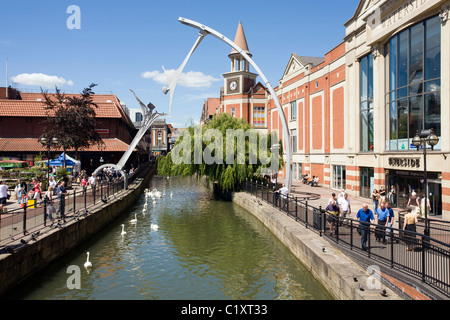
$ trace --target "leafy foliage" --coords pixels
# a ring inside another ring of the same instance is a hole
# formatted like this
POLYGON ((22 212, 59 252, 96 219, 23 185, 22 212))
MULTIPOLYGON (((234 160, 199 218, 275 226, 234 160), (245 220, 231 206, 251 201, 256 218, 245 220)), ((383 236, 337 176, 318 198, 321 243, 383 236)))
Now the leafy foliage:
POLYGON ((58 140, 58 145, 64 150, 73 149, 77 152, 90 146, 101 142, 101 139, 95 129, 96 128, 95 109, 99 106, 93 102, 93 88, 97 85, 92 83, 89 87, 84 89, 80 95, 66 95, 56 88, 56 95, 50 95, 46 92, 42 91, 47 117, 44 121, 44 128, 42 136, 49 137, 47 140, 50 144, 50 139, 55 136, 58 140))
MULTIPOLYGON (((183 134, 175 145, 173 150, 165 157, 159 159, 158 164, 158 174, 165 176, 179 176, 184 177, 196 175, 199 177, 208 177, 211 181, 216 181, 223 192, 232 191, 236 190, 246 178, 252 178, 255 176, 260 176, 263 168, 268 168, 271 164, 265 165, 260 161, 261 156, 270 157, 271 153, 270 149, 272 136, 268 135, 259 134, 250 127, 250 125, 243 120, 239 120, 227 114, 222 114, 215 117, 203 127, 198 126, 196 127, 192 126, 186 129, 189 134, 183 134), (233 130, 233 132, 241 132, 255 134, 257 147, 261 143, 267 143, 267 154, 263 155, 258 153, 261 151, 251 142, 252 138, 245 138, 245 146, 238 144, 243 141, 234 136, 232 145, 227 145, 227 130, 233 130), (202 137, 201 142, 202 157, 207 153, 217 160, 212 163, 204 161, 198 162, 195 153, 196 149, 195 144, 200 142, 195 141, 196 133, 202 137), (181 154, 177 156, 181 157, 185 156, 190 160, 180 163, 174 160, 174 152, 181 143, 191 146, 190 150, 182 149, 182 152, 190 152, 190 154, 181 154), (220 137, 214 136, 209 139, 207 134, 212 128, 220 137), (229 152, 233 158, 227 158, 227 148, 230 148, 229 152), (239 150, 244 150, 243 157, 239 150), (190 141, 184 141, 184 139, 190 139, 190 141), (220 151, 217 146, 222 148, 220 151)), ((283 166, 282 154, 284 153, 281 146, 278 161, 278 165, 283 166)))

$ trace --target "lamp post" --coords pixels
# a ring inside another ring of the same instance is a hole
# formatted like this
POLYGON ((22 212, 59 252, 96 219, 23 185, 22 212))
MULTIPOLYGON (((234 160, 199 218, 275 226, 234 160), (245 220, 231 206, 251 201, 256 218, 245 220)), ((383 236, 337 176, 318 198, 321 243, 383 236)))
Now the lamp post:
POLYGON ((104 160, 102 156, 103 152, 103 150, 107 149, 106 148, 106 144, 105 143, 101 144, 99 142, 98 147, 98 148, 101 152, 100 163, 103 164, 104 160))
POLYGON ((57 145, 58 143, 58 139, 55 137, 54 137, 50 140, 51 139, 47 140, 48 139, 44 136, 43 135, 40 139, 41 144, 47 147, 47 155, 48 159, 47 164, 47 185, 49 182, 50 165, 49 167, 50 160, 50 150, 52 145, 57 145))
POLYGON ((434 146, 438 144, 439 140, 438 136, 434 133, 434 129, 430 129, 428 130, 423 130, 419 133, 417 130, 416 136, 413 138, 412 143, 417 149, 419 151, 420 147, 423 146, 424 162, 424 189, 425 197, 424 201, 425 219, 425 227, 424 234, 429 236, 428 208, 428 192, 427 169, 427 164, 426 160, 427 154, 427 144, 431 146, 431 150, 434 150, 434 146))

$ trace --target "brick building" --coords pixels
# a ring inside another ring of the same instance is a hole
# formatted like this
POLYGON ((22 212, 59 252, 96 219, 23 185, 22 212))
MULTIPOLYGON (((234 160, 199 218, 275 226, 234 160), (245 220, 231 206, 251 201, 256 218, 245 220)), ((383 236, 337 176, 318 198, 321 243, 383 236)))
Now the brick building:
MULTIPOLYGON (((306 57, 293 53, 275 90, 277 97, 271 97, 262 84, 256 82, 256 75, 250 72, 248 65, 241 56, 233 52, 229 55, 232 63, 230 72, 224 74, 225 85, 221 92, 221 103, 216 113, 226 112, 245 120, 254 127, 277 132, 279 137, 283 139, 281 122, 273 98, 279 99, 288 122, 293 148, 292 171, 294 180, 300 180, 302 175, 319 176, 321 184, 336 190, 345 189, 352 196, 367 198, 369 203, 372 191, 384 185, 388 191, 392 186, 396 188, 395 204, 401 208, 406 207, 410 195, 414 190, 422 199, 425 195, 423 150, 418 150, 411 144, 418 131, 434 129, 440 142, 427 152, 427 189, 432 208, 431 215, 441 215, 446 221, 450 219, 450 127, 441 125, 450 120, 450 24, 449 20, 450 0, 361 0, 354 13, 349 13, 350 20, 342 22, 346 29, 343 40, 337 39, 338 45, 322 57, 306 57)), ((250 53, 241 23, 234 41, 243 49, 250 53)), ((285 175, 284 167, 279 173, 280 178, 285 175)))
MULTIPOLYGON (((6 88, 0 88, 0 110, 0 158, 13 158, 33 163, 35 157, 40 153, 47 155, 47 150, 38 140, 43 133, 42 123, 46 116, 42 94, 36 93, 19 92, 13 89, 9 90, 8 99, 6 99, 6 88)), ((97 125, 97 131, 104 143, 92 146, 85 150, 80 150, 81 167, 90 172, 99 166, 102 158, 104 163, 117 163, 130 144, 137 131, 119 100, 114 94, 94 95, 93 100, 99 107, 95 109, 97 125)), ((63 150, 51 148, 52 158, 58 156, 63 150)), ((132 161, 138 161, 137 153, 132 161)), ((71 150, 66 151, 73 156, 71 150)), ((145 152, 141 153, 145 156, 145 152)))

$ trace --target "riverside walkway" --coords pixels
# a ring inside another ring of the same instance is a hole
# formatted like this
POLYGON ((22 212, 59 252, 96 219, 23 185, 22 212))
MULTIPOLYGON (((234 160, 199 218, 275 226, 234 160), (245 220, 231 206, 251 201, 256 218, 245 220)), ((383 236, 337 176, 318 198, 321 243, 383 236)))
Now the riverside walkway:
POLYGON ((356 261, 361 264, 368 267, 375 265, 379 268, 391 284, 397 282, 396 286, 405 291, 409 290, 413 299, 448 299, 450 295, 450 247, 448 239, 450 234, 448 222, 436 219, 429 221, 430 231, 430 236, 425 236, 423 220, 419 220, 417 227, 417 234, 402 230, 403 224, 403 218, 402 209, 394 208, 395 215, 393 228, 379 227, 376 222, 367 227, 367 250, 363 250, 361 243, 361 230, 356 219, 356 214, 363 204, 367 203, 371 209, 371 202, 367 199, 351 198, 351 215, 346 218, 339 218, 335 232, 331 234, 329 218, 325 210, 332 193, 340 192, 322 187, 313 187, 295 182, 287 199, 274 194, 272 190, 258 183, 247 181, 243 185, 244 191, 256 197, 255 201, 264 201, 279 209, 299 223, 316 232, 344 251, 356 261), (408 244, 413 243, 414 251, 406 251, 408 244), (381 232, 383 241, 377 241, 381 232), (421 293, 427 291, 427 296, 421 293))

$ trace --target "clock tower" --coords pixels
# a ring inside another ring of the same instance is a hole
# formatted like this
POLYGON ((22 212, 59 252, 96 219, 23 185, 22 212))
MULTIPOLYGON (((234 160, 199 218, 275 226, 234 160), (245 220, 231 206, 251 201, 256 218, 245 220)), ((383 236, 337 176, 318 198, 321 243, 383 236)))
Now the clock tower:
MULTIPOLYGON (((268 93, 263 84, 256 82, 258 75, 249 71, 250 63, 239 53, 234 48, 228 56, 231 61, 231 71, 223 74, 224 80, 224 86, 221 90, 220 99, 220 104, 217 109, 217 113, 226 113, 239 119, 243 119, 253 127, 259 130, 267 130, 267 115, 268 93)), ((239 23, 234 43, 248 55, 252 57, 248 47, 242 24, 243 23, 239 23)))
MULTIPOLYGON (((223 74, 224 78, 224 94, 225 96, 229 95, 244 94, 248 93, 251 88, 255 86, 256 82, 257 74, 251 73, 249 70, 249 63, 234 48, 229 55, 231 62, 231 72, 223 74)), ((240 21, 237 31, 234 43, 240 47, 245 53, 252 57, 248 47, 242 24, 240 21)))

